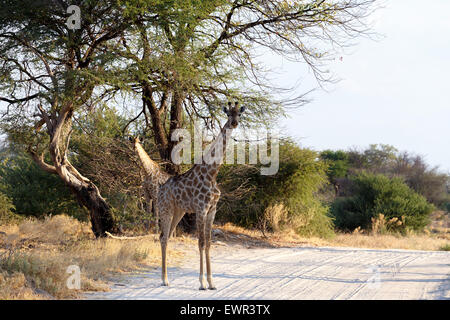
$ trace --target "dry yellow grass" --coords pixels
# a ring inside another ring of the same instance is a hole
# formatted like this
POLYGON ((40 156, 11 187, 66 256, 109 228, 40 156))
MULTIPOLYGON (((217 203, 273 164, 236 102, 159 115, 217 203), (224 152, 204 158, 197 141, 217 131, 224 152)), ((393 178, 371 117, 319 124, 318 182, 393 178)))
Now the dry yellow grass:
POLYGON ((329 245, 332 246, 342 246, 366 248, 389 249, 425 250, 428 251, 441 250, 444 246, 449 244, 449 240, 437 237, 425 235, 409 235, 407 236, 383 235, 347 234, 338 234, 329 245))
POLYGON ((264 217, 263 221, 265 230, 268 227, 275 232, 281 231, 280 230, 281 226, 287 221, 288 217, 288 212, 284 206, 283 204, 275 204, 277 205, 270 206, 265 209, 264 213, 264 217))
MULTIPOLYGON (((95 240, 88 225, 66 216, 57 216, 43 220, 26 220, 17 225, 0 225, 0 299, 68 299, 77 298, 82 291, 108 290, 107 280, 116 274, 160 265, 160 247, 157 235, 151 235, 134 240, 102 239, 95 240), (66 285, 67 278, 71 275, 65 272, 70 265, 78 265, 81 271, 81 290, 68 289, 66 285)), ((389 234, 370 234, 359 231, 352 234, 338 234, 332 239, 311 238, 301 237, 291 230, 282 227, 276 232, 263 234, 257 230, 249 230, 230 224, 218 227, 224 232, 215 235, 214 240, 222 240, 229 243, 254 247, 259 246, 279 247, 284 246, 331 246, 388 249, 435 250, 450 250, 450 230, 443 224, 430 229, 428 234, 401 236, 389 234)), ((182 236, 170 240, 168 260, 170 265, 178 265, 187 254, 195 252, 197 237, 182 236)), ((268 220, 277 227, 278 215, 268 220)))
MULTIPOLYGON (((154 234, 134 240, 102 239, 94 239, 88 225, 66 216, 57 216, 42 220, 27 220, 18 225, 0 226, 0 282, 0 299, 45 299, 50 298, 65 299, 78 298, 80 291, 102 290, 109 290, 105 281, 114 273, 123 272, 160 265, 160 247, 158 239, 154 234), (66 273, 69 265, 78 265, 81 272, 81 290, 75 290, 67 288, 66 282, 70 274, 66 273)), ((169 255, 172 265, 180 260, 181 253, 172 249, 169 255)))
POLYGON ((422 234, 411 234, 404 236, 389 234, 364 234, 360 232, 350 233, 338 233, 331 239, 325 239, 313 237, 302 237, 298 235, 293 231, 288 229, 279 232, 269 233, 265 233, 265 237, 259 230, 248 230, 228 223, 223 226, 219 227, 225 234, 225 240, 235 239, 233 235, 240 240, 250 245, 271 246, 320 246, 351 247, 381 249, 434 250, 441 250, 450 244, 449 237, 450 233, 447 229, 437 234, 429 232, 422 234))

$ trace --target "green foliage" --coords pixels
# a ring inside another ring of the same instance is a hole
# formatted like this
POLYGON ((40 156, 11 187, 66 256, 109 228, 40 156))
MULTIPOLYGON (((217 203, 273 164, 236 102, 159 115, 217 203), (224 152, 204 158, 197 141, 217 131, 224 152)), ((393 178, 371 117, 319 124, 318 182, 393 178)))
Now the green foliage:
POLYGON ((402 179, 398 178, 389 178, 383 175, 379 174, 362 173, 352 178, 352 197, 339 198, 332 204, 331 211, 336 227, 343 230, 351 231, 358 227, 365 229, 371 228, 372 218, 377 218, 379 214, 383 214, 387 219, 396 218, 403 221, 402 226, 403 230, 410 229, 417 231, 421 231, 428 223, 429 214, 433 211, 434 206, 428 203, 424 197, 415 192, 404 183, 402 179))
POLYGON ((12 199, 0 192, 0 224, 6 224, 14 222, 21 219, 20 218, 20 217, 15 214, 13 212, 15 208, 12 199))
POLYGON ((382 168, 383 166, 387 166, 391 163, 396 159, 396 155, 398 151, 396 148, 390 145, 382 144, 371 144, 368 149, 364 150, 364 154, 366 161, 367 167, 372 168, 382 168))
POLYGON ((28 156, 22 154, 16 155, 9 154, 4 156, 0 165, 1 191, 4 195, 12 201, 16 214, 20 215, 40 217, 46 215, 67 214, 81 219, 85 219, 86 215, 74 200, 73 196, 61 180, 56 176, 45 172, 36 165, 28 156))
POLYGON ((320 153, 320 158, 327 162, 328 166, 327 175, 331 181, 337 178, 342 178, 346 176, 349 168, 349 158, 348 154, 344 151, 340 150, 336 151, 330 150, 325 150, 320 153))
POLYGON ((333 226, 331 220, 327 215, 327 208, 317 199, 316 194, 321 187, 326 183, 326 163, 317 160, 318 154, 314 151, 307 149, 301 149, 293 143, 288 141, 284 141, 280 143, 279 156, 279 170, 277 174, 270 176, 261 175, 258 167, 252 167, 245 169, 234 166, 223 166, 217 180, 225 190, 243 190, 241 194, 232 194, 227 197, 228 191, 224 193, 218 212, 218 219, 224 221, 231 221, 245 227, 258 227, 264 217, 264 211, 269 207, 281 204, 288 210, 287 220, 283 222, 285 226, 293 228, 298 233, 304 235, 313 235, 325 237, 332 235, 333 226))
POLYGON ((381 171, 385 171, 392 166, 396 159, 398 150, 394 147, 390 145, 384 144, 370 144, 369 147, 361 151, 357 149, 352 149, 347 152, 349 164, 353 171, 363 170, 367 170, 373 172, 380 173, 381 171))
POLYGON ((325 160, 329 166, 328 174, 329 180, 336 188, 336 196, 347 196, 351 195, 351 177, 362 172, 369 172, 375 174, 382 174, 388 177, 401 177, 407 185, 415 191, 422 195, 430 202, 438 207, 445 208, 445 204, 449 197, 447 186, 449 179, 449 175, 439 172, 439 167, 430 167, 422 156, 418 155, 414 155, 407 152, 400 152, 393 146, 381 144, 372 144, 368 148, 361 150, 355 148, 348 151, 336 151, 326 150, 321 153, 321 159, 325 160))

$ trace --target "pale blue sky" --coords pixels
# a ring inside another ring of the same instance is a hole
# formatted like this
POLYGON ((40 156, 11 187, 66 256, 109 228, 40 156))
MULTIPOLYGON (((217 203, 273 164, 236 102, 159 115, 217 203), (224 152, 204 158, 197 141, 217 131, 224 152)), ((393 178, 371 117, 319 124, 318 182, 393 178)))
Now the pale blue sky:
MULTIPOLYGON (((342 61, 338 59, 328 65, 328 69, 341 79, 339 83, 327 86, 327 91, 318 89, 310 95, 312 102, 295 111, 290 119, 284 121, 285 130, 303 146, 319 150, 328 149, 346 149, 352 146, 365 147, 373 143, 381 143, 393 145, 399 149, 413 152, 424 156, 430 165, 439 165, 443 171, 450 171, 450 65, 450 0, 417 1, 413 0, 391 0, 384 3, 384 8, 377 11, 373 17, 374 31, 384 36, 379 40, 360 39, 358 44, 351 49, 351 54, 344 54, 342 61)), ((294 84, 297 79, 302 78, 301 86, 296 90, 300 93, 317 86, 312 76, 302 64, 278 60, 278 66, 282 68, 282 73, 277 76, 281 84, 294 84)))

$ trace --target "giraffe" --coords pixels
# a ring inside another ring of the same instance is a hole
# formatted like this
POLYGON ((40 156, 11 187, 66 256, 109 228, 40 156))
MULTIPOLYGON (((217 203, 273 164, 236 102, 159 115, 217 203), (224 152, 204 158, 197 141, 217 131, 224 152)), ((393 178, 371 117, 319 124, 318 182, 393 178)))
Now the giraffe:
POLYGON ((166 182, 171 176, 171 175, 162 170, 158 163, 157 163, 151 159, 145 150, 142 145, 139 137, 131 138, 130 136, 130 141, 134 143, 134 148, 137 154, 144 169, 145 173, 143 184, 144 193, 147 204, 149 204, 152 200, 152 207, 156 222, 156 227, 158 227, 158 211, 155 207, 157 204, 158 193, 160 186, 166 182))
POLYGON ((244 106, 239 109, 237 101, 235 106, 231 108, 231 102, 228 102, 228 108, 224 106, 223 110, 228 117, 228 120, 215 140, 211 145, 209 150, 217 157, 213 163, 206 163, 204 158, 201 164, 196 164, 189 170, 182 174, 171 177, 159 189, 157 210, 159 210, 159 214, 161 225, 160 241, 162 256, 162 286, 169 286, 167 272, 166 255, 168 240, 174 229, 186 212, 196 214, 196 220, 198 236, 198 244, 200 256, 200 272, 199 276, 200 284, 200 290, 206 290, 206 286, 203 269, 204 262, 203 255, 205 252, 208 289, 214 290, 217 288, 213 285, 210 260, 210 253, 211 231, 216 212, 217 203, 220 197, 220 191, 216 183, 216 179, 223 157, 230 131, 238 126, 241 114, 245 110, 244 106), (216 154, 216 148, 221 146, 222 143, 222 154, 216 154))

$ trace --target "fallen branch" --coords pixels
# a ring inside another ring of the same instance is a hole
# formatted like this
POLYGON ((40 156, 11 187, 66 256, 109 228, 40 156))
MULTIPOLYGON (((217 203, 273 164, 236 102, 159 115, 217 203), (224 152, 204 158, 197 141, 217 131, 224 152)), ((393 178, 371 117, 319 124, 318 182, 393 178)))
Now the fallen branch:
POLYGON ((123 240, 131 240, 144 238, 149 236, 150 235, 136 236, 132 237, 124 236, 118 237, 120 236, 115 236, 110 233, 106 231, 105 230, 105 234, 110 237, 114 239, 123 240))

